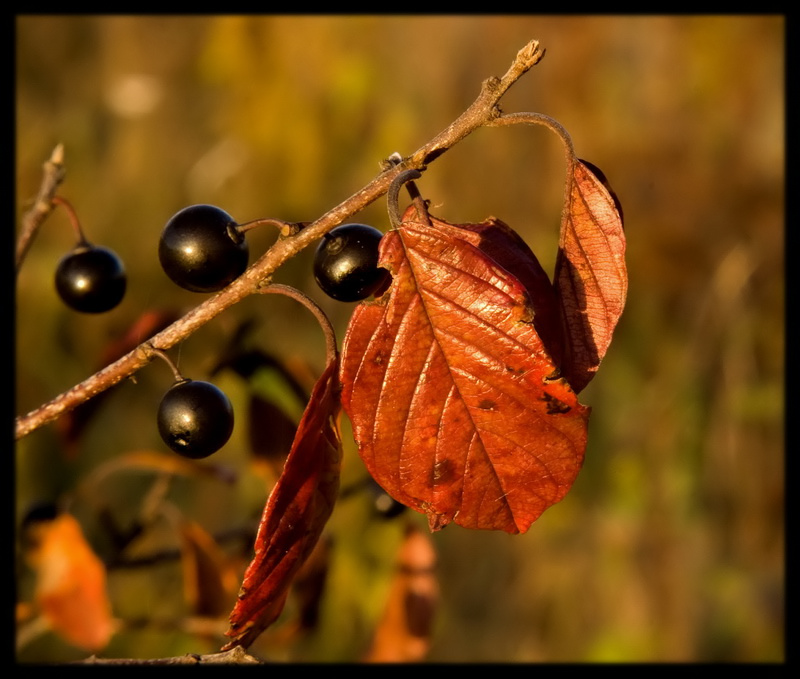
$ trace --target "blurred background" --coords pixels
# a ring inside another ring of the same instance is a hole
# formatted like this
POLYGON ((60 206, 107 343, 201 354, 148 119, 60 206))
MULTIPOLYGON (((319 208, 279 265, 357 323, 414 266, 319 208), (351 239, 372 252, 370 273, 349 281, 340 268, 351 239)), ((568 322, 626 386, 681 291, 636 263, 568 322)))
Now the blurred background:
MULTIPOLYGON (((521 536, 469 531, 454 525, 428 538, 435 552, 438 595, 425 660, 444 662, 783 661, 785 650, 784 430, 785 20, 781 16, 699 17, 375 16, 18 16, 16 20, 16 225, 38 190, 44 160, 63 142, 67 174, 60 193, 74 205, 89 240, 116 250, 128 268, 128 292, 120 307, 97 317, 63 308, 52 285, 56 263, 74 244, 66 215, 56 210, 43 226, 16 280, 16 413, 25 414, 105 366, 127 332, 135 343, 206 298, 172 285, 157 263, 157 237, 171 214, 192 203, 218 204, 240 222, 264 216, 299 221, 315 219, 370 181, 390 153, 410 154, 444 128, 474 100, 485 77, 504 74, 518 50, 535 37, 548 54, 502 98, 503 111, 538 111, 558 119, 571 134, 578 154, 602 168, 624 206, 630 296, 609 354, 580 400, 593 408, 585 465, 571 492, 521 536)), ((35 503, 56 502, 76 516, 92 549, 108 564, 108 591, 119 628, 101 655, 144 658, 215 651, 252 545, 236 531, 257 521, 275 470, 253 453, 254 440, 278 441, 278 423, 250 404, 257 382, 218 365, 243 348, 273 357, 306 389, 324 367, 324 341, 312 316, 285 298, 245 299, 169 352, 187 377, 212 380, 230 395, 238 417, 233 439, 199 471, 171 469, 155 426, 156 406, 173 377, 159 360, 113 390, 85 417, 85 426, 48 425, 15 444, 16 525, 35 503), (204 583, 187 587, 186 544, 203 554, 187 525, 213 538, 217 581, 227 583, 215 604, 199 611, 204 583), (186 622, 211 619, 211 629, 186 622)), ((260 656, 275 660, 350 661, 363 659, 386 603, 395 560, 407 524, 425 527, 424 518, 407 512, 390 521, 372 508, 345 418, 344 494, 329 522, 326 589, 317 600, 317 617, 301 636, 290 628, 302 605, 291 598, 284 618, 252 647, 260 656)), ((564 175, 563 153, 556 138, 542 127, 481 129, 431 164, 418 184, 436 216, 458 223, 498 216, 522 234, 550 273, 555 259, 564 175)), ((275 276, 317 298, 342 336, 353 306, 328 300, 314 287, 309 247, 275 276)), ((87 655, 53 631, 17 641, 21 662, 73 660, 87 655)), ((20 542, 16 554, 19 629, 31 621, 35 573, 20 542)), ((352 219, 387 229, 386 205, 380 200, 352 219)), ((268 228, 248 233, 252 261, 274 242, 268 228)), ((288 396, 271 399, 292 414, 288 396)))

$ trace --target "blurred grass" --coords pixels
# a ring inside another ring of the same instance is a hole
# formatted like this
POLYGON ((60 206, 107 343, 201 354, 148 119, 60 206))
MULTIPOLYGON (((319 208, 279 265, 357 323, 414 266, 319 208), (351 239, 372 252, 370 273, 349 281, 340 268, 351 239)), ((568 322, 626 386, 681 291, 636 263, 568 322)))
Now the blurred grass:
MULTIPOLYGON (((39 185, 42 164, 58 141, 65 144, 67 177, 62 193, 75 205, 89 239, 117 250, 129 268, 129 294, 119 309, 96 319, 63 310, 53 291, 52 272, 72 241, 64 216, 56 213, 43 227, 16 282, 16 411, 24 413, 91 374, 102 351, 138 314, 154 306, 188 309, 203 298, 175 288, 160 270, 155 250, 161 227, 175 211, 195 201, 218 204, 240 221, 269 216, 292 220, 314 219, 369 181, 390 152, 411 153, 452 121, 475 97, 484 78, 504 73, 517 50, 536 37, 548 53, 503 99, 504 111, 536 110, 557 118, 572 135, 578 154, 603 168, 623 203, 628 240, 629 300, 614 342, 597 378, 581 397, 593 410, 586 464, 572 492, 522 536, 469 532, 454 526, 435 536, 443 596, 431 661, 781 661, 784 657, 784 317, 785 21, 781 16, 643 17, 476 16, 238 17, 19 16, 16 23, 16 223, 39 185)), ((563 159, 556 140, 542 128, 480 130, 433 163, 419 184, 437 215, 455 223, 495 215, 517 228, 552 271, 562 191, 563 159)), ((51 427, 36 432, 17 444, 15 485, 18 516, 33 499, 61 497, 102 461, 136 448, 161 448, 152 417, 170 375, 153 366, 116 390, 87 434, 79 460, 64 460, 51 427)), ((399 531, 375 529, 347 501, 337 508, 330 526, 340 545, 320 634, 287 658, 347 660, 357 658, 379 609, 381 590, 399 531)), ((201 378, 242 318, 258 319, 253 342, 266 351, 322 369, 323 342, 313 320, 289 300, 247 299, 176 349, 184 372, 201 378)), ((181 484, 171 501, 212 530, 260 513, 264 489, 246 465, 244 421, 219 458, 243 474, 240 488, 181 484)), ((119 636, 108 654, 146 657, 205 650, 190 637, 144 632, 119 636)), ((120 586, 119 614, 135 600, 166 603, 157 593, 176 589, 173 580, 155 575, 120 586)), ((286 265, 276 278, 316 294, 307 252, 286 265)), ((74 658, 54 637, 31 646, 22 660, 74 658)), ((319 298, 342 334, 352 307, 319 298)), ((384 229, 388 223, 381 201, 356 217, 384 229)), ((345 481, 360 477, 361 464, 350 445, 345 458, 345 481)), ((248 235, 253 258, 270 245, 274 233, 248 235)), ((232 380, 225 385, 243 413, 245 392, 232 380)), ((134 505, 143 492, 135 483, 123 497, 134 505)), ((30 588, 22 570, 18 591, 30 588)))

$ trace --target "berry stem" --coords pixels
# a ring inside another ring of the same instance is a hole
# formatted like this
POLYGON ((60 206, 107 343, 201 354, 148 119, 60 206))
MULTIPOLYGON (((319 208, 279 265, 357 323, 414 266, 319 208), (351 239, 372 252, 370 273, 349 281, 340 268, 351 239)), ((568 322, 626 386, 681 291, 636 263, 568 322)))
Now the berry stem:
MULTIPOLYGON (((413 203, 415 204, 420 220, 430 227, 431 224, 427 209, 427 202, 421 195, 415 182, 410 179, 405 181, 406 188, 413 203)), ((390 217, 390 220, 395 219, 399 225, 400 220, 401 222, 398 202, 397 200, 399 191, 391 188, 387 194, 389 201, 388 209, 390 217)), ((396 152, 388 157, 385 162, 387 167, 392 167, 402 162, 402 158, 400 154, 396 152)), ((400 175, 395 181, 399 179, 400 175)))
POLYGON ((175 383, 185 381, 185 379, 175 364, 164 351, 148 346, 149 353, 160 358, 165 361, 172 371, 175 383))
MULTIPOLYGON (((150 361, 152 348, 167 349, 186 338, 228 308, 261 288, 282 264, 354 214, 362 210, 387 192, 393 180, 407 169, 422 169, 480 127, 489 125, 501 115, 498 103, 507 90, 524 74, 542 59, 544 51, 536 40, 532 40, 519 51, 504 76, 485 79, 474 102, 442 131, 409 156, 390 166, 360 189, 291 237, 278 239, 264 254, 230 285, 192 309, 186 315, 148 340, 151 351, 145 350, 140 346, 75 386, 16 420, 15 438, 20 439, 131 375, 150 361)), ((47 195, 48 207, 52 196, 47 195)))
POLYGON ((89 245, 89 243, 86 239, 76 212, 71 203, 61 196, 56 195, 52 199, 53 205, 63 207, 67 213, 70 222, 76 235, 77 245, 82 246, 89 245))
POLYGON ((570 136, 566 129, 557 121, 551 117, 544 114, 533 112, 517 112, 515 113, 503 114, 486 124, 491 127, 512 125, 517 124, 534 124, 541 125, 548 128, 559 137, 564 145, 567 156, 574 157, 574 147, 570 136))
POLYGON ((326 345, 326 361, 329 364, 338 359, 338 351, 336 338, 334 329, 327 315, 316 302, 299 290, 290 286, 283 284, 270 284, 259 288, 259 292, 263 294, 275 293, 287 296, 303 304, 308 310, 312 312, 318 321, 325 337, 326 345))
MULTIPOLYGON (((399 210, 399 192, 402 186, 422 176, 420 171, 414 169, 410 169, 403 172, 394 179, 387 192, 387 208, 390 221, 392 228, 397 229, 401 222, 401 218, 399 210)), ((420 197, 415 184, 413 190, 409 188, 409 193, 414 197, 420 197)))

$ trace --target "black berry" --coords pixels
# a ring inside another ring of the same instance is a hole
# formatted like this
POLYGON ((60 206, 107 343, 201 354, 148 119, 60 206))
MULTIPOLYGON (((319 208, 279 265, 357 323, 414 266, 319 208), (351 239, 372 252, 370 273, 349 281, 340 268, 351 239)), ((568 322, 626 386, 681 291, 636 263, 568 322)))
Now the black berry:
POLYGON ((185 289, 196 292, 215 292, 224 288, 244 272, 248 265, 249 249, 244 236, 235 229, 236 223, 230 215, 218 207, 201 204, 182 209, 169 220, 162 231, 159 243, 159 258, 163 269, 172 281, 185 289))
POLYGON ((64 303, 75 310, 87 313, 101 313, 109 310, 118 305, 124 296, 126 290, 127 280, 123 264, 117 255, 109 249, 82 242, 58 262, 55 277, 56 290, 64 303))
POLYGON ((379 230, 367 225, 354 223, 338 226, 324 236, 315 253, 313 269, 316 282, 325 293, 336 300, 346 302, 360 301, 379 291, 389 280, 389 272, 385 269, 378 267, 378 247, 383 234, 379 230))
POLYGON ((216 386, 208 382, 185 379, 175 383, 166 393, 159 406, 157 423, 160 435, 166 444, 174 451, 188 458, 199 459, 207 457, 219 450, 228 440, 233 430, 234 418, 232 405, 226 395, 216 386))

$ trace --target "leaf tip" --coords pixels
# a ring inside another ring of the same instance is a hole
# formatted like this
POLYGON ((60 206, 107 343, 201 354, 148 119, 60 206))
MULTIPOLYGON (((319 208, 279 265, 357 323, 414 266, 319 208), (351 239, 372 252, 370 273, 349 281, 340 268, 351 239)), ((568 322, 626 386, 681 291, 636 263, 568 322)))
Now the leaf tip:
POLYGON ((427 515, 430 533, 434 533, 439 531, 446 527, 452 519, 444 514, 434 512, 429 512, 427 515))

